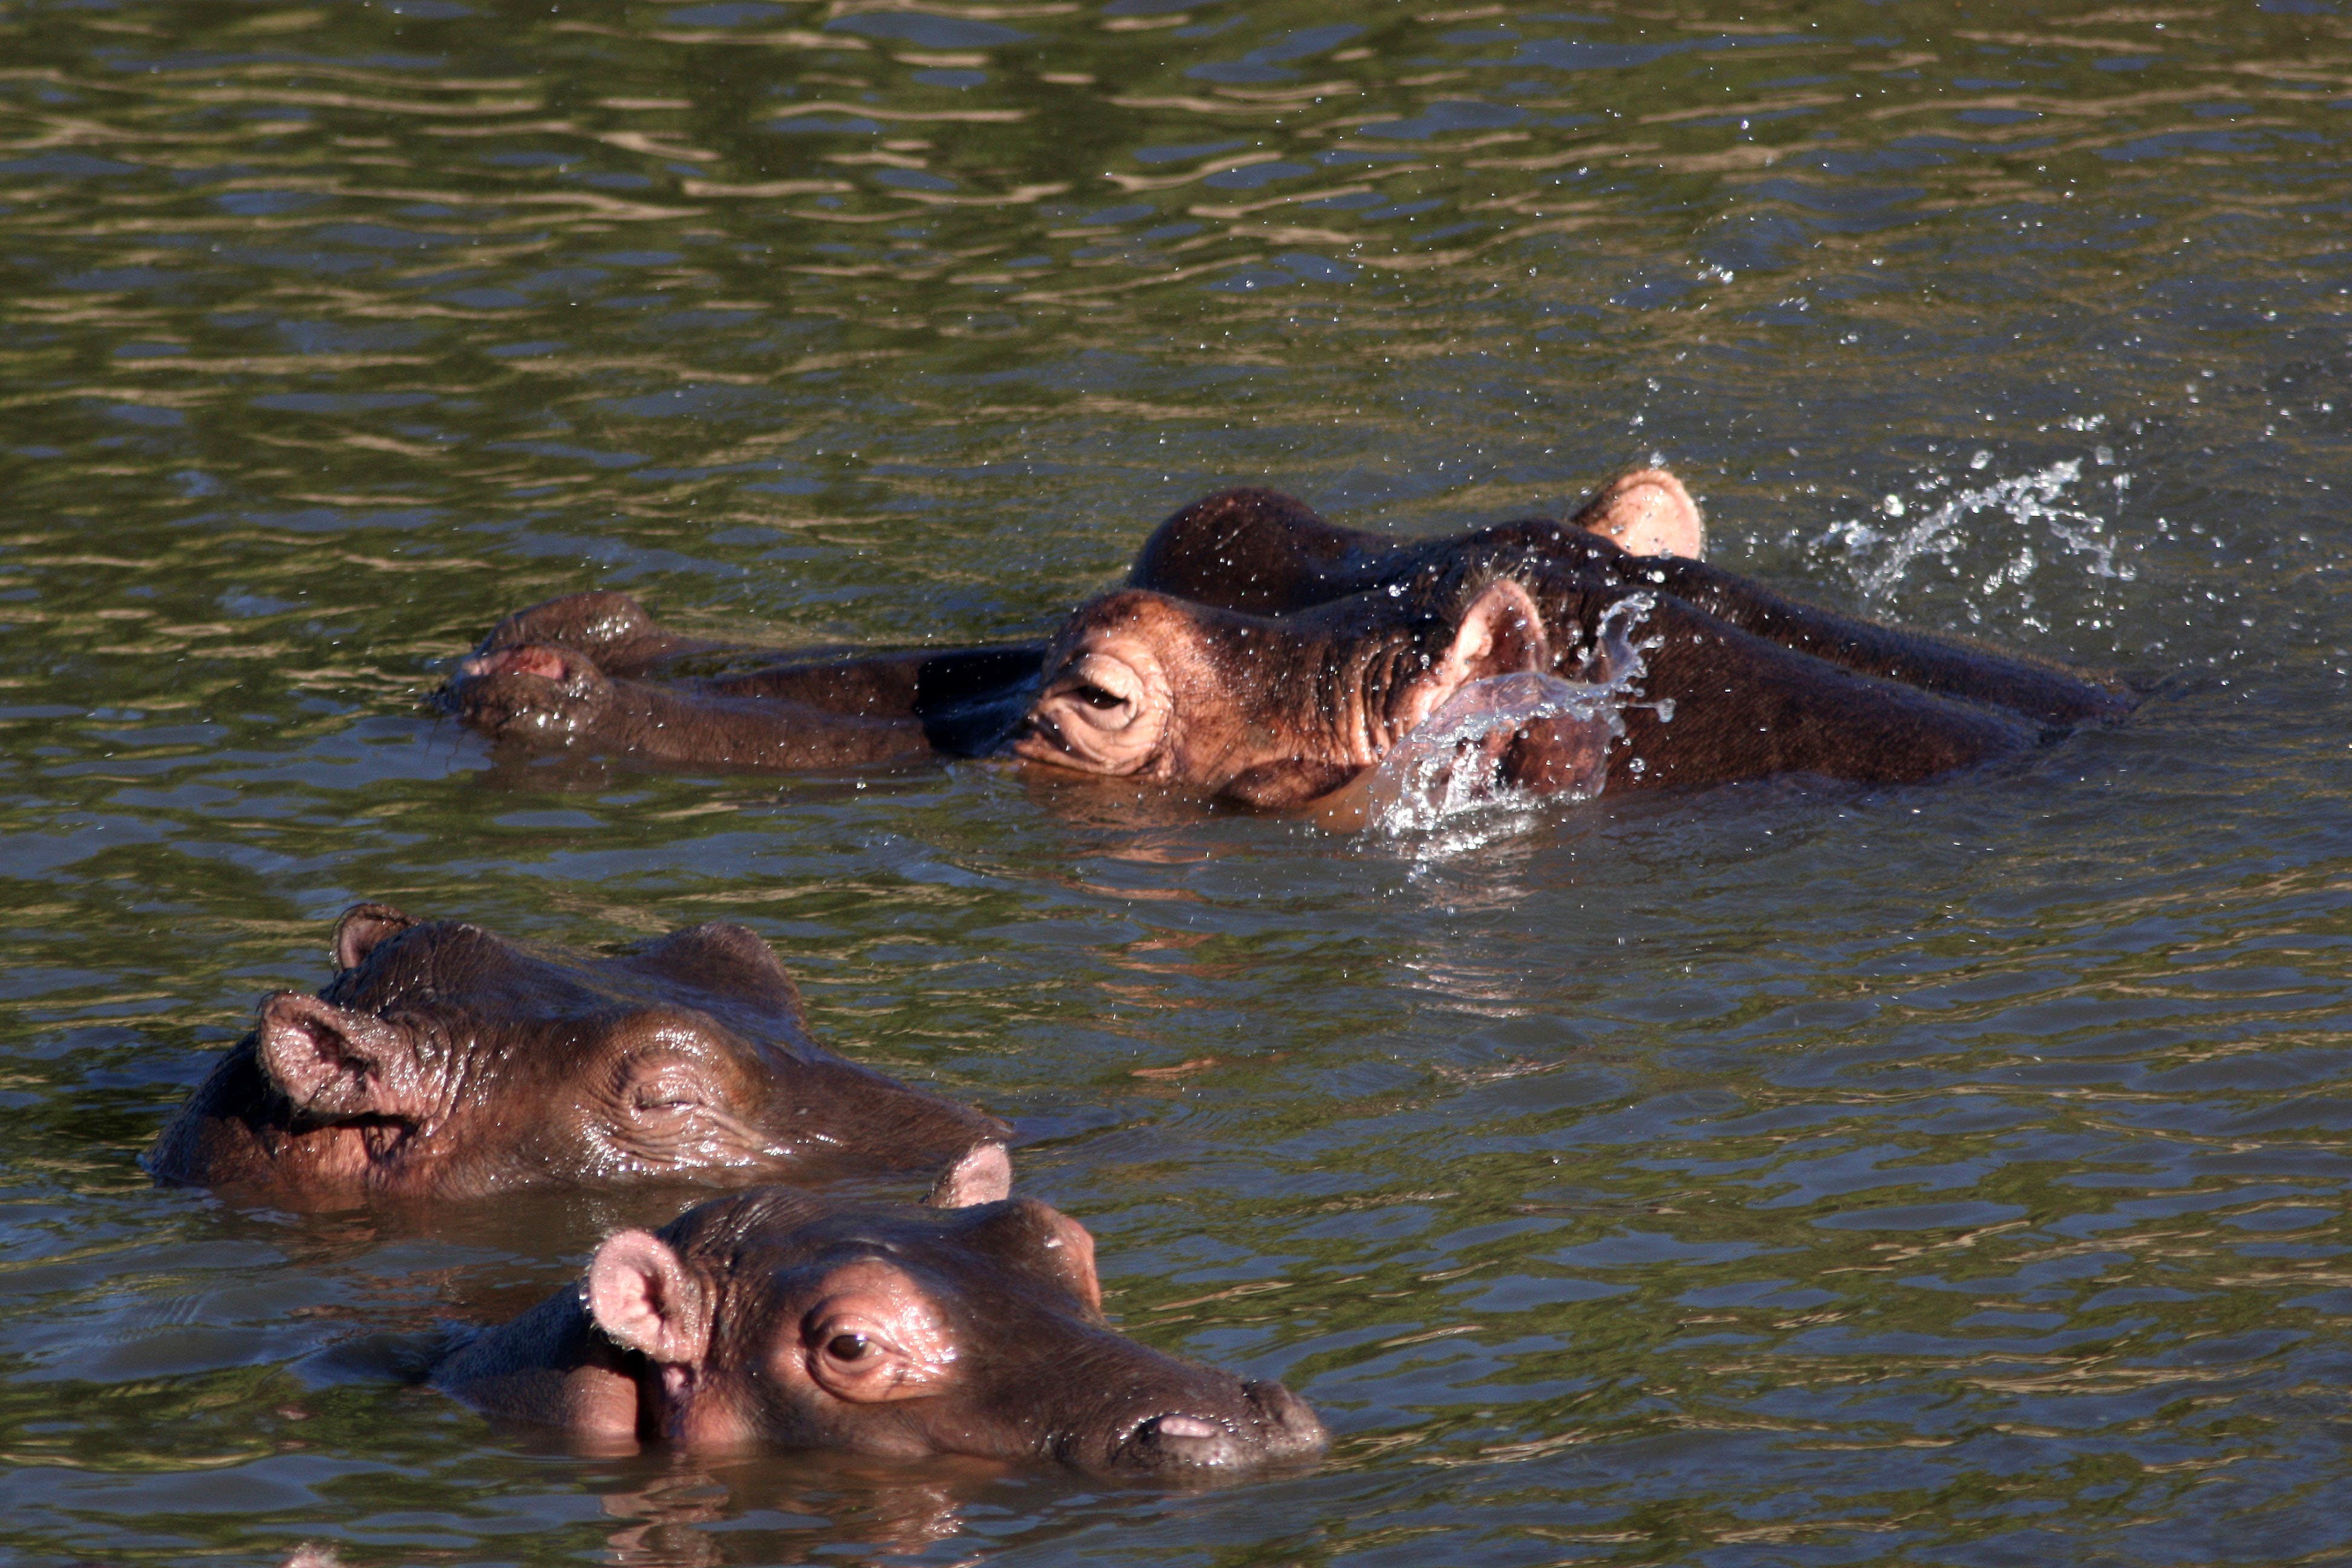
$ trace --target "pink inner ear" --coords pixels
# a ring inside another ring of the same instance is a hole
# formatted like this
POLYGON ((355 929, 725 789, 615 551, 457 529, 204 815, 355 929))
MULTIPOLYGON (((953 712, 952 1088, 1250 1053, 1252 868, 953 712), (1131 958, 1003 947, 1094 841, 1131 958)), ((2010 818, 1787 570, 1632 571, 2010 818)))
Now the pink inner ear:
POLYGON ((710 1328, 704 1293, 677 1252, 656 1235, 642 1230, 624 1230, 606 1238, 592 1259, 587 1282, 587 1303, 591 1317, 614 1342, 667 1366, 699 1364, 709 1348, 710 1328))
POLYGON ((1704 523, 1696 504, 1680 480, 1664 469, 1650 468, 1625 475, 1612 484, 1597 512, 1584 521, 1591 530, 1612 539, 1630 552, 1641 555, 1668 555, 1696 559, 1704 552, 1704 523))
POLYGON ((1009 1154, 1003 1143, 992 1142, 974 1147, 943 1173, 922 1202, 933 1208, 957 1208, 1001 1201, 1011 1195, 1012 1173, 1009 1154))
POLYGON ((1551 656, 1539 609, 1525 588, 1509 579, 1498 579, 1481 591, 1466 610, 1447 661, 1450 672, 1459 682, 1548 668, 1551 656))
POLYGON ((294 1105, 317 1116, 398 1115, 407 1110, 399 1055, 404 1044, 397 1031, 373 1016, 346 1011, 313 996, 284 992, 265 1002, 257 1026, 257 1053, 264 1073, 294 1105))
POLYGON ((564 679, 570 669, 565 655, 559 650, 543 645, 528 645, 467 658, 460 666, 461 673, 470 677, 482 678, 509 673, 525 674, 553 681, 564 679))

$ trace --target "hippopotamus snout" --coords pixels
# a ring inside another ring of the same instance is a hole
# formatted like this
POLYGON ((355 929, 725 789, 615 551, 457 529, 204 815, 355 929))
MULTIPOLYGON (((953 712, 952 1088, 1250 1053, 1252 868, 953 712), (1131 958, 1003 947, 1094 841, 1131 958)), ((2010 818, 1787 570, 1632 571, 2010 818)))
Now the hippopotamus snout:
POLYGON ((1250 1381, 1238 1384, 1238 1398, 1215 1415, 1180 1410, 1149 1415, 1137 1422, 1110 1456, 1109 1468, 1162 1473, 1233 1470, 1317 1456, 1328 1446, 1328 1433, 1306 1403, 1279 1382, 1250 1381))

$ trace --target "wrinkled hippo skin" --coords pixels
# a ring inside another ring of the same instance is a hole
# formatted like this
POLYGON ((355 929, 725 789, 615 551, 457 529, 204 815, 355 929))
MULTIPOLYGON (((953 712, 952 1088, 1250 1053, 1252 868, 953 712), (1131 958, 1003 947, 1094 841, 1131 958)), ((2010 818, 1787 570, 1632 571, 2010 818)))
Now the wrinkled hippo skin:
POLYGON ((419 921, 384 904, 362 903, 341 917, 331 944, 339 973, 317 995, 283 992, 264 1000, 256 1026, 215 1068, 163 1132, 144 1163, 161 1180, 252 1191, 299 1207, 376 1198, 470 1198, 531 1186, 593 1185, 651 1179, 818 1180, 860 1173, 938 1173, 941 1191, 965 1197, 1001 1197, 1010 1186, 1004 1122, 837 1058, 814 1043, 795 985, 754 931, 725 922, 688 928, 610 958, 587 958, 509 942, 471 924, 419 921))
POLYGON ((435 1384, 489 1415, 560 1426, 588 1445, 622 1448, 647 1439, 704 1451, 766 1445, 905 1458, 944 1454, 1059 1463, 1104 1475, 1200 1476, 1319 1454, 1326 1435, 1307 1405, 1276 1383, 1252 1383, 1145 1348, 1110 1330, 1101 1314, 1092 1239, 1078 1224, 1033 1199, 964 1205, 848 1204, 772 1186, 712 1198, 656 1232, 620 1231, 599 1247, 582 1286, 560 1291, 532 1311, 460 1347, 432 1373, 435 1384))

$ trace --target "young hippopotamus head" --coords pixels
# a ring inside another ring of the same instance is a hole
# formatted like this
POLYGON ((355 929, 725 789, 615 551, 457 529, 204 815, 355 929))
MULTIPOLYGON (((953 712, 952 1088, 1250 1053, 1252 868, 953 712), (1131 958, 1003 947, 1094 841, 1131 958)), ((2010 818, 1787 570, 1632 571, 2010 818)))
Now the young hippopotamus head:
POLYGON ((612 958, 584 959, 510 942, 468 923, 419 921, 384 904, 356 905, 337 922, 331 946, 341 973, 317 995, 283 992, 264 1000, 256 1026, 200 1086, 148 1155, 149 1169, 166 1181, 267 1188, 277 1200, 331 1204, 368 1196, 471 1197, 532 1185, 593 1184, 665 1176, 815 1179, 859 1171, 944 1170, 943 1186, 961 1197, 1002 1197, 1010 1181, 1003 1122, 835 1058, 812 1041, 795 986, 760 937, 742 926, 717 923, 690 928, 612 958))
POLYGON ((1101 1314, 1092 1239, 1081 1226, 1035 1200, 1000 1201, 962 1207, 844 1204, 784 1188, 761 1188, 710 1200, 656 1232, 621 1231, 598 1248, 583 1283, 461 1349, 434 1373, 438 1385, 487 1413, 561 1425, 589 1442, 656 1438, 699 1450, 766 1444, 898 1458, 948 1454, 1062 1463, 1092 1472, 1144 1476, 1212 1473, 1319 1454, 1327 1436, 1306 1405, 1276 1382, 1250 1382, 1143 1347, 1111 1330, 1101 1314))
POLYGON ((1011 750, 1021 757, 1086 772, 1171 782, 1265 809, 1294 808, 1338 788, 1371 765, 1466 683, 1511 672, 1550 669, 1553 654, 1535 600, 1518 583, 1499 578, 1471 595, 1457 614, 1436 615, 1418 606, 1421 596, 1375 591, 1279 618, 1245 615, 1143 590, 1116 591, 1075 611, 1046 654, 1045 682, 1011 750))

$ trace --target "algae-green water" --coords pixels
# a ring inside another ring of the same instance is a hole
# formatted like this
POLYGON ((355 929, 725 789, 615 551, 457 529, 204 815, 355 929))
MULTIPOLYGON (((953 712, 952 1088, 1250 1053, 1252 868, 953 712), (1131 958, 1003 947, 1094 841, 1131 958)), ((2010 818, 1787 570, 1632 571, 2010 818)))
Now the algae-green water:
POLYGON ((2346 584, 2352 562, 2352 23, 2339 5, 1486 4, 1202 0, 5 0, 0 48, 0 1558, 11 1563, 278 1563, 306 1541, 346 1563, 1959 1564, 2310 1563, 2352 1560, 2352 1228, 2346 584), (585 1458, 487 1423, 394 1373, 437 1329, 497 1320, 571 1278, 603 1229, 665 1216, 626 1192, 416 1213, 288 1214, 151 1184, 136 1157, 268 991, 321 984, 332 916, 363 897, 589 950, 724 917, 772 943, 837 1050, 1017 1121, 1021 1182, 1093 1229, 1116 1321, 1148 1343, 1291 1384, 1335 1432, 1321 1468, 1201 1490, 791 1456, 585 1458), (2150 692, 2136 718, 1965 778, 1867 792, 1809 782, 1564 805, 1410 837, 1349 837, 981 763, 855 777, 692 776, 496 754, 425 705, 448 662, 507 610, 579 588, 625 588, 683 627, 776 643, 878 645, 1028 636, 1106 584, 1173 507, 1225 483, 1276 484, 1347 523, 1412 534, 1562 510, 1612 468, 1669 462, 1703 499, 1716 560, 1832 605, 2126 674, 2150 692))

